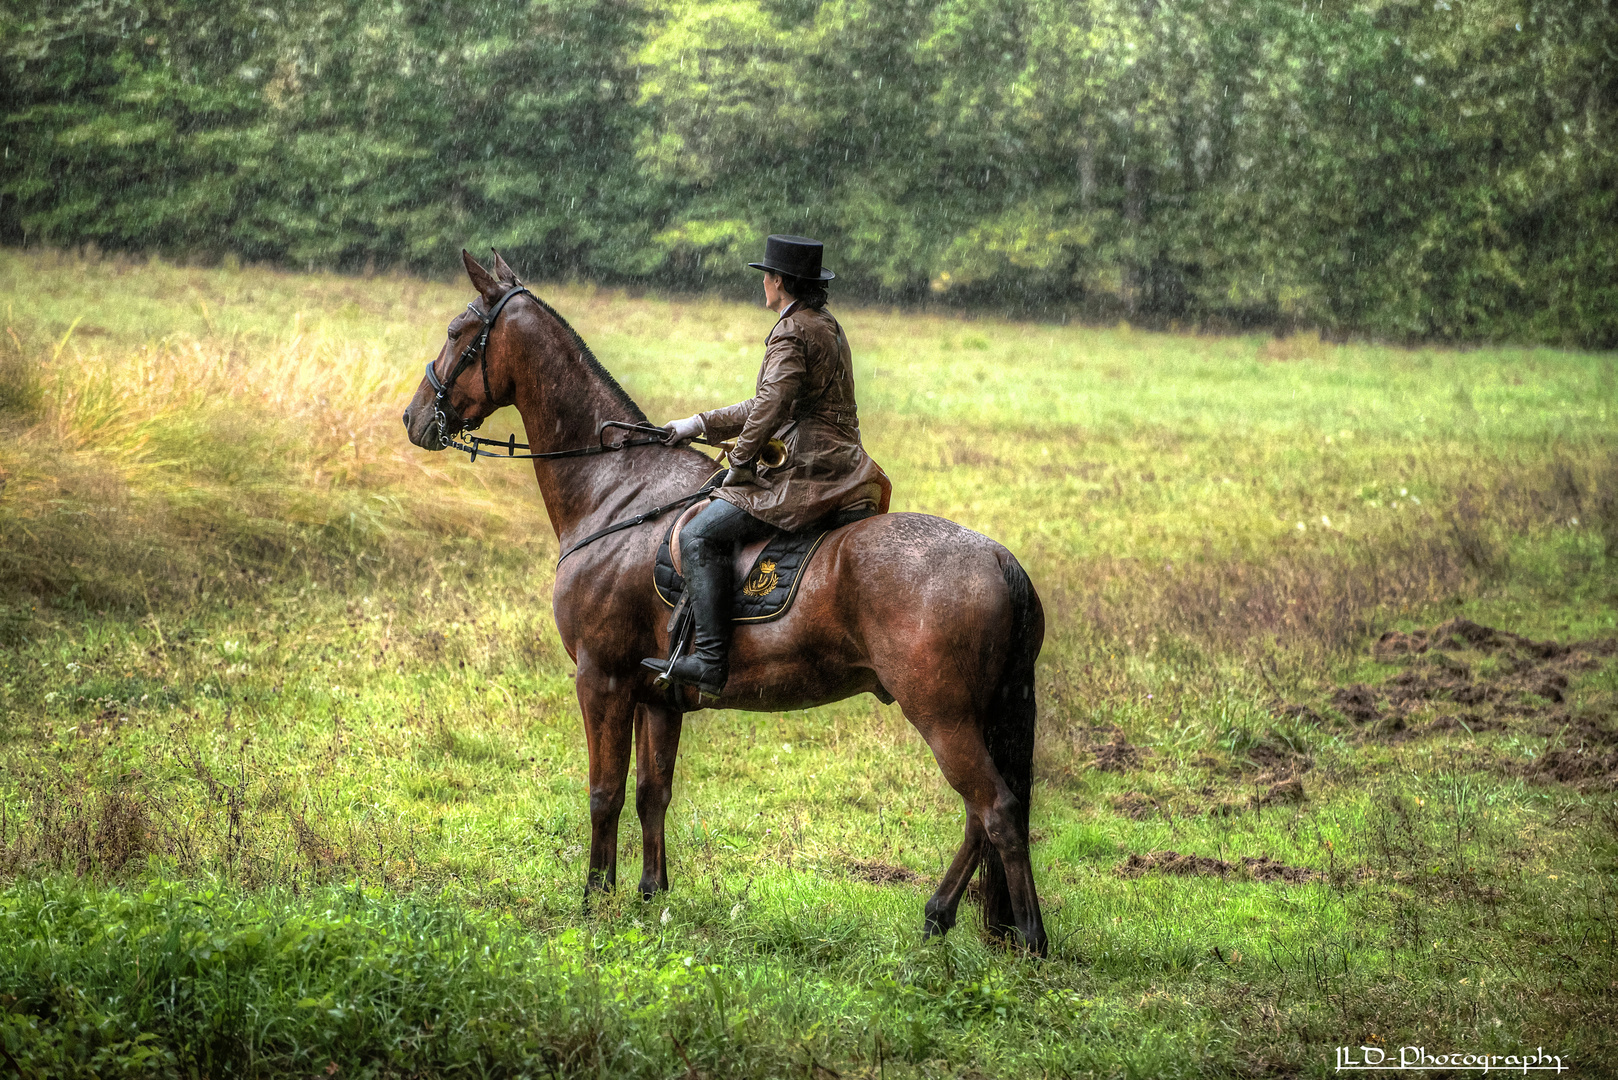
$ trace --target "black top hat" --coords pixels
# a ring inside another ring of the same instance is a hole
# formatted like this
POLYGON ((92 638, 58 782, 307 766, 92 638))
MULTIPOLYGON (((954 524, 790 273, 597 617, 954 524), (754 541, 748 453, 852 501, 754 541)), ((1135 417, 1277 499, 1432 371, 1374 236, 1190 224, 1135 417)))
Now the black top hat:
POLYGON ((787 276, 814 281, 830 281, 836 276, 833 272, 822 267, 823 244, 817 240, 793 235, 771 235, 767 238, 765 254, 762 261, 747 264, 752 268, 773 272, 787 276))

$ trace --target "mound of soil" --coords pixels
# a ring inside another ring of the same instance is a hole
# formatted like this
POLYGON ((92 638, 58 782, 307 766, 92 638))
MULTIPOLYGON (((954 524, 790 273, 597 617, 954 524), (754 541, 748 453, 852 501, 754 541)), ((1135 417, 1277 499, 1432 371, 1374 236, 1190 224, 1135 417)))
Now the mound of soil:
POLYGON ((1111 797, 1111 805, 1119 814, 1132 820, 1143 820, 1151 817, 1159 811, 1158 801, 1135 790, 1111 797))
POLYGON ((1440 715, 1422 729, 1423 733, 1435 734, 1456 731, 1465 731, 1475 733, 1502 729, 1506 726, 1504 722, 1484 716, 1478 713, 1464 713, 1440 715))
POLYGON ((1120 728, 1108 724, 1094 727, 1081 728, 1073 735, 1074 747, 1078 752, 1090 754, 1092 767, 1098 771, 1115 773, 1128 771, 1139 767, 1148 750, 1129 744, 1120 728))
POLYGON ((1246 876, 1258 881, 1271 882, 1302 883, 1321 879, 1321 872, 1306 868, 1290 866, 1265 857, 1245 856, 1235 863, 1209 857, 1184 854, 1171 850, 1160 850, 1145 855, 1133 854, 1113 869, 1116 875, 1128 879, 1135 879, 1153 871, 1178 876, 1214 876, 1222 878, 1246 876))
POLYGON ((1261 792, 1256 792, 1243 799, 1234 799, 1216 803, 1206 809, 1210 816, 1228 817, 1270 806, 1302 803, 1307 801, 1308 797, 1301 778, 1297 776, 1290 776, 1271 783, 1261 792))
POLYGON ((1378 659, 1391 660, 1401 655, 1426 653, 1431 649, 1477 650, 1481 651, 1518 650, 1535 656, 1542 660, 1556 658, 1579 646, 1562 645, 1551 641, 1538 642, 1514 633, 1485 626, 1463 618, 1454 618, 1428 630, 1416 630, 1408 635, 1394 630, 1383 634, 1373 646, 1373 653, 1378 659))
POLYGON ((1255 801, 1260 805, 1293 804, 1305 802, 1308 798, 1301 778, 1292 777, 1271 784, 1255 801))
POLYGON ((1301 704, 1282 704, 1274 710, 1276 716, 1314 725, 1324 724, 1326 719, 1313 709, 1301 704))
POLYGON ((1361 683, 1336 688, 1329 703, 1346 719, 1376 735, 1397 739, 1457 730, 1484 731, 1506 727, 1508 719, 1537 719, 1542 723, 1528 729, 1549 736, 1568 722, 1567 714, 1556 707, 1565 703, 1570 672, 1592 669, 1618 651, 1618 642, 1607 640, 1567 643, 1540 641, 1457 617, 1426 630, 1385 633, 1372 647, 1378 660, 1406 664, 1405 668, 1376 687, 1361 683))
POLYGON ((1524 771, 1530 777, 1570 784, 1589 789, 1618 790, 1618 748, 1581 745, 1574 747, 1559 747, 1548 750, 1532 762, 1524 771))
POLYGON ((1142 751, 1125 740, 1121 733, 1117 733, 1111 741, 1095 749, 1093 761, 1096 769, 1105 772, 1121 772, 1136 768, 1139 764, 1142 756, 1142 751))
POLYGON ((845 863, 845 869, 851 877, 878 885, 895 884, 910 884, 924 881, 922 875, 906 867, 869 860, 851 860, 845 863))
POLYGON ((1344 716, 1356 723, 1372 723, 1381 718, 1376 705, 1376 693, 1364 684, 1354 684, 1348 687, 1338 688, 1333 695, 1331 702, 1344 716))

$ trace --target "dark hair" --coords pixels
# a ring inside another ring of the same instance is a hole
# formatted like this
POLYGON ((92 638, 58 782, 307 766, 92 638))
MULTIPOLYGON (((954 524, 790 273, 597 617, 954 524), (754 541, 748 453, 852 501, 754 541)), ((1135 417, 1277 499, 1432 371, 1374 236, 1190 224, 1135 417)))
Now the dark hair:
POLYGON ((825 282, 781 274, 782 288, 803 306, 816 310, 822 309, 829 300, 825 282))

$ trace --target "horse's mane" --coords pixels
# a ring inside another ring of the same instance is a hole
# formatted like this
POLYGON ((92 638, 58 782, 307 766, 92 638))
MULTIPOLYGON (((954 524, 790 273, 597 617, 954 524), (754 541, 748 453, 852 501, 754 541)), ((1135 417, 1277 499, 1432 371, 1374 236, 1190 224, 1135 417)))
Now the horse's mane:
POLYGON ((585 363, 605 384, 609 391, 630 414, 628 419, 641 423, 648 423, 649 419, 621 385, 597 358, 575 329, 551 305, 530 291, 529 296, 562 327, 578 350, 585 363))

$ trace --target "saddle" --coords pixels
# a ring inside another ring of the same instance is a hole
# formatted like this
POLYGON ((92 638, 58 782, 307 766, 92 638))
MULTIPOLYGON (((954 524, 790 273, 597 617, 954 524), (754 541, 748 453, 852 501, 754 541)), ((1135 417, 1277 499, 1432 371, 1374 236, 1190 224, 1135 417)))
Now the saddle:
MULTIPOLYGON (((853 507, 797 533, 777 531, 773 535, 741 546, 735 558, 731 621, 738 623, 756 623, 774 620, 787 613, 794 601, 803 572, 829 532, 875 514, 875 508, 853 507)), ((654 585, 661 600, 670 608, 677 608, 686 584, 680 572, 679 539, 682 528, 708 505, 709 500, 703 500, 686 509, 669 526, 658 549, 654 567, 654 585)))

